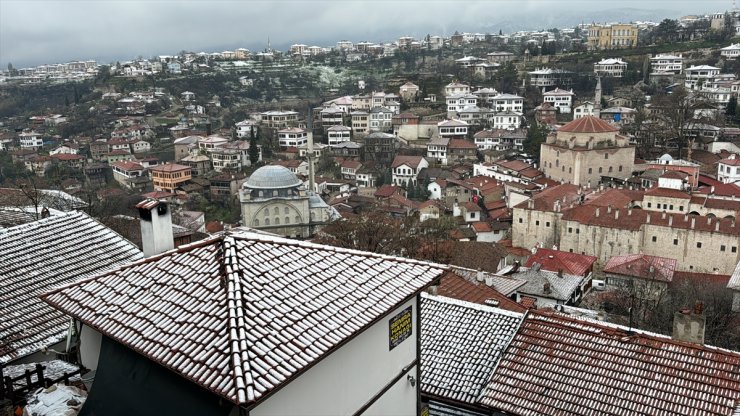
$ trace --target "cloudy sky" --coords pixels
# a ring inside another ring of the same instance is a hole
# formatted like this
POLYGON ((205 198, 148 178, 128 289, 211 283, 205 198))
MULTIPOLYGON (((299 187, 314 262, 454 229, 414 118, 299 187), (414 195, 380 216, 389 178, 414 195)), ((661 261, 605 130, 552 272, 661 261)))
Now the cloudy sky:
POLYGON ((293 42, 330 47, 339 39, 376 41, 391 40, 404 35, 422 37, 428 34, 450 35, 456 30, 482 33, 571 26, 578 23, 676 18, 688 14, 705 14, 732 8, 732 0, 624 0, 618 1, 592 0, 375 0, 371 1, 357 0, 300 1, 284 0, 260 1, 252 0, 0 0, 0 64, 4 69, 9 62, 18 67, 82 59, 95 59, 104 63, 141 56, 148 57, 161 54, 175 54, 182 50, 197 51, 216 51, 245 47, 253 51, 265 48, 268 36, 274 48, 284 50, 293 42))

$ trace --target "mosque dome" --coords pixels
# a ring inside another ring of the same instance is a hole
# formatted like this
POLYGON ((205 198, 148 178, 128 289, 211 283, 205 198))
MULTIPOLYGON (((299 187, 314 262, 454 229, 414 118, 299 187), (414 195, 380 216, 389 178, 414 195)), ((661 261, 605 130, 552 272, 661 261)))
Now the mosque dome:
POLYGON ((304 184, 298 177, 287 168, 283 166, 269 165, 257 169, 247 180, 244 186, 251 189, 278 189, 293 188, 304 184))

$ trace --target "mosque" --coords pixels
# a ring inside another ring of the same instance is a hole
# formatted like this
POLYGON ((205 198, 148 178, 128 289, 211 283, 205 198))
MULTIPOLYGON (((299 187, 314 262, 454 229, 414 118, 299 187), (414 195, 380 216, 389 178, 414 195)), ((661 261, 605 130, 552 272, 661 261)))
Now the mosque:
POLYGON ((302 238, 307 238, 313 235, 324 225, 338 217, 338 213, 313 192, 309 192, 299 178, 287 168, 282 166, 269 165, 257 169, 245 182, 239 192, 243 222, 245 226, 287 237, 302 238))

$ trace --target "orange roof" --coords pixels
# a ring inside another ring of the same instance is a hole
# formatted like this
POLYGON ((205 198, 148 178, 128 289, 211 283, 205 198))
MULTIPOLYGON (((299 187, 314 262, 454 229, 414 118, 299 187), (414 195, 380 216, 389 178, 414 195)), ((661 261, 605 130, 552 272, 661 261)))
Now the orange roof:
POLYGON ((594 116, 585 116, 568 123, 560 128, 557 132, 587 133, 619 132, 618 128, 594 116))
POLYGON ((553 271, 557 271, 561 270, 565 273, 580 276, 586 276, 588 272, 596 261, 596 257, 574 253, 542 248, 541 248, 529 257, 524 266, 531 268, 536 263, 540 264, 542 270, 553 271))
POLYGON ((516 303, 491 287, 483 284, 478 284, 471 282, 451 271, 444 275, 441 280, 438 290, 438 295, 449 297, 478 304, 491 305, 491 301, 497 302, 497 307, 516 312, 524 312, 526 308, 516 303))

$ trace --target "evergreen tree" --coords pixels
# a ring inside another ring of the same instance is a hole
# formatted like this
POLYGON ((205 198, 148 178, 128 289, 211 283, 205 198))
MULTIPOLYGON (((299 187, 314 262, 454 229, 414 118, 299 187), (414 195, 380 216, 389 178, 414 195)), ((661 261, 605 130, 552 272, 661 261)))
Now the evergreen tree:
POLYGON ((726 115, 730 118, 734 118, 736 114, 737 110, 737 98, 734 96, 732 96, 729 101, 726 107, 726 115))
POLYGON ((412 181, 407 187, 407 193, 406 197, 409 199, 415 199, 416 197, 416 186, 415 186, 412 181))
POLYGON ((258 141, 257 137, 254 132, 254 125, 250 133, 250 142, 249 140, 250 145, 248 151, 249 160, 252 165, 256 164, 259 160, 259 154, 258 141))

